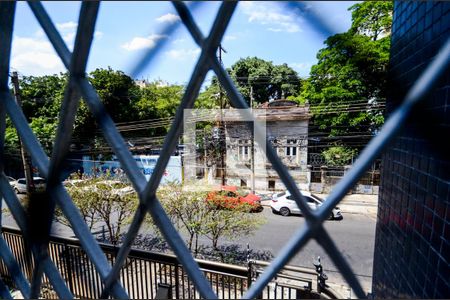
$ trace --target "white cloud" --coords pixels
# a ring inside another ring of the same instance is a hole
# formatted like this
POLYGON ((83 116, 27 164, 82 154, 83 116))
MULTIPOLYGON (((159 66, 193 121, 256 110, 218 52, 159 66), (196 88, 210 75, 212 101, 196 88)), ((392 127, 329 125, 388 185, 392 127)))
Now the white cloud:
POLYGON ((284 32, 293 33, 302 31, 299 25, 299 18, 295 14, 284 11, 277 5, 268 3, 241 2, 242 12, 248 16, 248 21, 251 23, 257 23, 266 26, 268 30, 276 32, 284 32))
POLYGON ((132 51, 139 50, 147 48, 151 48, 155 47, 156 43, 160 40, 167 37, 168 36, 162 35, 153 34, 147 37, 135 37, 130 41, 121 45, 121 47, 128 51, 132 51))
POLYGON ((177 15, 171 13, 167 13, 167 14, 161 16, 157 18, 156 17, 156 21, 160 22, 161 23, 174 23, 180 21, 180 17, 177 15))
POLYGON ((68 30, 73 31, 77 29, 78 24, 72 21, 68 21, 70 22, 61 23, 57 23, 56 26, 58 30, 63 31, 68 30))
POLYGON ((176 44, 180 44, 186 42, 187 40, 183 38, 180 38, 176 39, 171 43, 176 44))
POLYGON ((305 69, 309 70, 312 67, 313 63, 311 62, 302 62, 300 63, 290 63, 289 65, 297 69, 301 70, 305 70, 305 69))
POLYGON ((170 50, 166 52, 167 56, 168 56, 173 59, 180 60, 190 59, 194 58, 200 53, 200 49, 198 48, 196 49, 176 49, 170 50))
MULTIPOLYGON (((48 40, 43 30, 40 29, 30 36, 14 36, 12 46, 11 67, 26 75, 33 75, 37 76, 62 72, 66 72, 66 69, 59 58, 50 42, 48 40)), ((72 50, 76 34, 77 27, 77 23, 70 21, 68 22, 55 24, 68 47, 72 50)), ((95 37, 100 38, 104 34, 97 30, 94 34, 95 37)))
POLYGON ((299 76, 305 78, 305 77, 309 77, 311 68, 316 62, 300 62, 298 63, 289 63, 289 66, 296 70, 298 72, 299 76))
POLYGON ((103 32, 99 31, 95 31, 94 33, 94 37, 99 39, 103 37, 104 33, 103 35, 103 32))
POLYGON ((37 75, 35 76, 63 72, 66 70, 60 59, 49 42, 39 38, 21 37, 15 36, 12 45, 12 50, 11 67, 26 75, 37 75))
POLYGON ((39 28, 35 33, 36 38, 37 37, 41 37, 45 36, 45 33, 43 29, 39 28))
POLYGON ((63 35, 64 42, 65 41, 68 46, 73 45, 75 39, 76 33, 77 32, 69 32, 63 35))
POLYGON ((226 35, 224 38, 224 40, 236 40, 237 38, 237 36, 233 35, 226 35))

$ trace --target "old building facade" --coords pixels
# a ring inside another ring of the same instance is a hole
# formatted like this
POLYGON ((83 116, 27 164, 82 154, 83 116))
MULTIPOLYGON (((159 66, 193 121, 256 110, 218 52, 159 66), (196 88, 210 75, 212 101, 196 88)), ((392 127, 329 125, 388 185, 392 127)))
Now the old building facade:
MULTIPOLYGON (((301 189, 309 189, 310 175, 307 168, 308 124, 310 116, 308 106, 298 106, 295 102, 286 100, 276 100, 262 104, 252 111, 265 130, 266 137, 271 143, 281 160, 288 168, 290 173, 301 189)), ((246 187, 258 191, 273 191, 286 189, 276 172, 266 158, 263 147, 254 142, 252 124, 240 120, 233 111, 227 111, 224 115, 226 146, 226 184, 246 187)))

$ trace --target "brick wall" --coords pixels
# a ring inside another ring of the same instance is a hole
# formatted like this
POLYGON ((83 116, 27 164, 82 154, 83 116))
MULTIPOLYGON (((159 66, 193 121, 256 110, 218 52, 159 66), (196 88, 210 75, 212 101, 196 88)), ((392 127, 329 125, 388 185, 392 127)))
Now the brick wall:
MULTIPOLYGON (((383 155, 380 194, 376 235, 373 278, 373 292, 376 298, 401 298, 405 297, 424 298, 450 298, 450 72, 447 72, 433 92, 414 113, 405 125, 405 128, 383 155)), ((395 3, 391 53, 391 94, 387 104, 388 114, 399 105, 408 90, 450 35, 450 2, 412 2, 400 1, 395 3)))

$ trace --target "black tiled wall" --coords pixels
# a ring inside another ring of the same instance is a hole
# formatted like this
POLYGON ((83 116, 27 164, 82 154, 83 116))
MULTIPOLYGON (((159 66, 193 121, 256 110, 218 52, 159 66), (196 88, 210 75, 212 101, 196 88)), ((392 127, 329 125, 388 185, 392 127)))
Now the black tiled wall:
MULTIPOLYGON (((373 279, 373 293, 376 298, 450 298, 450 72, 447 71, 434 90, 408 120, 403 131, 382 156, 382 173, 376 234, 373 279)), ((391 76, 390 97, 387 104, 388 116, 403 99, 409 89, 441 47, 450 36, 450 2, 441 2, 397 1, 394 7, 394 17, 392 36, 390 71, 391 76)))

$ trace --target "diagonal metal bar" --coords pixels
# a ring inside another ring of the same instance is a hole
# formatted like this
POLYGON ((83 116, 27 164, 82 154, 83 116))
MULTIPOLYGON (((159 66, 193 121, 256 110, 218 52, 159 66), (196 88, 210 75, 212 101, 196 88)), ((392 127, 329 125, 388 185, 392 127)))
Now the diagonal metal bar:
POLYGON ((60 113, 58 128, 50 162, 49 178, 48 179, 49 182, 57 181, 60 169, 63 161, 68 152, 72 136, 74 121, 81 95, 72 82, 73 77, 84 77, 88 57, 93 38, 99 7, 99 2, 95 1, 93 2, 83 2, 81 7, 74 49, 69 70, 70 74, 68 85, 67 85, 60 113))
POLYGON ((45 248, 43 249, 40 245, 36 247, 36 255, 34 255, 35 261, 35 266, 32 273, 32 276, 30 292, 30 298, 35 299, 39 298, 40 291, 41 287, 42 278, 44 271, 43 263, 45 259, 48 254, 45 250, 47 249, 45 248))
POLYGON ((61 36, 42 5, 42 3, 38 1, 29 1, 28 4, 33 12, 36 18, 47 35, 49 39, 56 51, 58 55, 61 59, 65 67, 68 69, 70 68, 70 60, 71 54, 69 50, 61 36))
POLYGON ((426 95, 430 92, 439 79, 449 67, 450 63, 450 38, 449 38, 429 65, 410 89, 404 100, 402 105, 395 110, 390 116, 381 129, 378 135, 372 139, 362 152, 348 173, 340 180, 319 210, 318 212, 320 220, 325 220, 332 210, 345 195, 349 189, 353 186, 376 158, 380 155, 383 150, 393 139, 399 132, 413 109, 421 100, 425 99, 426 95))
MULTIPOLYGON (((111 269, 111 268, 103 252, 94 238, 80 214, 79 211, 73 202, 65 189, 61 183, 57 183, 49 192, 54 199, 57 199, 57 203, 71 224, 71 227, 78 238, 83 248, 94 265, 103 282, 105 281, 111 269)), ((120 284, 116 278, 112 286, 112 294, 117 298, 129 298, 125 290, 120 284)))
MULTIPOLYGON (((143 189, 145 183, 145 179, 141 173, 137 172, 136 163, 132 158, 122 138, 118 132, 110 129, 115 128, 112 120, 107 114, 96 92, 85 78, 74 78, 73 80, 84 93, 84 97, 101 126, 105 135, 121 162, 135 188, 138 192, 143 189)), ((58 199, 58 195, 63 195, 68 203, 61 204, 62 200, 58 203, 62 208, 64 213, 72 224, 74 231, 102 277, 104 281, 109 271, 109 266, 104 256, 98 256, 96 252, 101 252, 101 251, 83 221, 76 207, 71 202, 70 198, 65 192, 63 188, 61 190, 56 187, 50 191, 52 196, 58 199)), ((33 5, 35 14, 61 58, 68 65, 67 58, 70 57, 70 53, 61 38, 41 4, 33 5)), ((113 291, 116 296, 120 294, 122 298, 127 294, 115 279, 113 287, 113 291)))
MULTIPOLYGON (((50 195, 58 201, 58 206, 67 208, 63 212, 74 225, 73 226, 75 233, 83 232, 83 235, 76 234, 90 258, 99 256, 104 258, 102 259, 93 260, 94 264, 102 275, 104 280, 110 267, 104 255, 95 240, 90 233, 82 218, 79 214, 78 210, 69 197, 60 183, 56 186, 63 189, 63 192, 54 192, 54 188, 50 190, 50 195), (61 205, 65 201, 69 203, 65 206, 61 205), (61 194, 66 197, 61 197, 61 194)), ((29 153, 30 153, 44 177, 48 177, 48 159, 27 123, 23 113, 8 92, 1 95, 6 99, 6 109, 17 130, 21 137, 29 153)), ((117 297, 126 298, 126 292, 118 283, 114 285, 114 292, 117 297)))
POLYGON ((150 196, 155 193, 168 162, 171 154, 175 148, 182 129, 184 109, 192 108, 199 91, 207 72, 210 68, 211 57, 215 57, 215 52, 219 45, 233 13, 237 3, 223 3, 219 10, 218 14, 210 32, 208 39, 198 45, 203 48, 201 55, 196 65, 181 102, 178 108, 169 132, 166 137, 162 149, 163 155, 160 156, 156 164, 155 169, 144 192, 150 196))
POLYGON ((368 297, 364 292, 362 287, 359 281, 355 276, 353 271, 348 263, 341 254, 339 250, 325 229, 321 226, 314 235, 317 241, 328 254, 331 258, 340 271, 343 276, 356 294, 359 299, 366 298, 368 297))
MULTIPOLYGON (((52 189, 53 184, 58 182, 60 169, 63 161, 68 151, 72 135, 72 129, 80 97, 79 92, 73 87, 72 78, 75 76, 84 76, 88 55, 94 32, 95 23, 98 12, 99 2, 83 2, 80 11, 80 16, 78 24, 74 53, 71 61, 69 82, 66 89, 64 98, 61 109, 56 139, 53 148, 52 159, 50 163, 49 177, 47 179, 47 189, 52 189)), ((43 270, 40 259, 45 257, 45 253, 40 253, 37 257, 35 270, 31 287, 31 297, 34 298, 38 297, 43 274, 43 270)), ((50 196, 50 205, 48 208, 48 216, 52 216, 47 220, 42 221, 48 223, 46 228, 51 228, 55 206, 55 199, 50 196)), ((41 252, 47 252, 47 247, 42 246, 37 249, 41 252)))
POLYGON ((60 273, 58 269, 51 260, 49 256, 47 255, 45 259, 43 260, 42 264, 45 271, 45 273, 52 285, 58 295, 61 299, 72 299, 74 298, 71 292, 66 285, 64 279, 62 278, 60 273))
POLYGON ((8 288, 4 283, 2 279, 0 277, 0 297, 3 299, 13 299, 12 295, 10 293, 8 288))
MULTIPOLYGON (((134 187, 138 193, 143 190, 146 182, 144 175, 138 171, 137 165, 123 139, 117 130, 113 121, 108 115, 95 90, 86 78, 82 77, 74 81, 81 91, 85 100, 100 126, 106 139, 121 162, 121 166, 125 171, 134 187)), ((46 33, 53 46, 62 60, 67 69, 70 67, 70 52, 61 37, 45 10, 39 2, 28 2, 37 19, 46 33)))
MULTIPOLYGON (((15 193, 10 185, 8 180, 4 176, 0 176, 0 194, 7 204, 15 220, 23 234, 24 238, 29 241, 31 241, 29 229, 28 227, 26 214, 15 193)), ((47 258, 43 259, 42 264, 46 274, 52 281, 51 281, 56 291, 61 298, 73 298, 73 296, 70 291, 69 291, 56 267, 47 255, 47 258)), ((38 251, 34 245, 31 245, 31 249, 35 257, 38 255, 38 251)))
POLYGON ((317 31, 326 38, 336 33, 335 31, 323 17, 314 10, 308 8, 305 2, 301 1, 291 1, 287 2, 280 2, 288 11, 294 11, 299 16, 301 11, 305 13, 300 16, 306 19, 310 23, 311 23, 316 30, 317 31))
POLYGON ((4 239, 0 235, 0 256, 7 267, 10 274, 16 285, 19 289, 25 298, 30 298, 30 286, 28 281, 22 273, 18 264, 4 239))
POLYGON ((17 196, 10 185, 8 180, 4 176, 0 176, 0 192, 3 199, 7 205, 17 224, 22 231, 25 236, 29 237, 29 232, 27 224, 27 219, 25 211, 22 206, 17 196))
MULTIPOLYGON (((306 201, 299 191, 295 182, 282 162, 269 142, 264 139, 265 135, 262 126, 257 122, 255 120, 254 116, 246 110, 239 110, 239 113, 244 114, 243 118, 247 120, 253 120, 254 127, 255 139, 259 145, 266 145, 262 149, 287 188, 290 191, 302 212, 309 222, 315 222, 316 217, 306 203, 306 201)), ((227 94, 233 106, 237 108, 248 109, 249 107, 235 86, 229 75, 223 68, 217 58, 211 56, 210 61, 211 65, 219 80, 219 81, 227 92, 227 94)), ((175 7, 185 25, 188 29, 198 45, 202 45, 204 39, 198 27, 195 23, 189 11, 182 2, 174 2, 175 7)))
POLYGON ((8 2, 0 2, 0 42, 1 40, 0 49, 0 90, 8 91, 8 83, 10 58, 12 41, 12 35, 14 19, 16 3, 12 1, 11 2, 7 1, 8 2))
POLYGON ((95 90, 86 78, 77 78, 73 80, 79 88, 84 99, 88 105, 90 110, 95 117, 102 130, 103 134, 110 145, 121 164, 121 166, 125 171, 138 194, 143 191, 146 183, 147 182, 143 174, 140 172, 136 162, 133 158, 123 138, 118 131, 112 119, 108 114, 98 95, 95 90))
MULTIPOLYGON (((164 170, 176 145, 177 141, 182 129, 183 112, 185 108, 191 108, 198 93, 205 76, 209 69, 208 60, 208 56, 215 55, 215 51, 220 43, 226 28, 236 7, 236 3, 224 3, 219 10, 217 17, 212 27, 210 34, 210 38, 206 41, 199 59, 187 87, 180 105, 177 110, 174 120, 166 137, 162 149, 162 154, 159 158, 149 182, 143 194, 143 199, 146 199, 147 209, 152 216, 154 221, 163 234, 180 261, 185 267, 189 275, 193 280, 197 287, 203 297, 207 298, 214 294, 209 286, 206 282, 202 273, 198 270, 198 266, 178 233, 175 229, 158 201, 154 196, 161 179, 164 170), (157 214, 155 210, 159 211, 157 214)), ((132 242, 135 238, 142 223, 145 215, 140 211, 138 211, 134 217, 123 245, 120 250, 116 260, 111 279, 117 276, 124 261, 131 248, 132 242)), ((139 210, 144 207, 139 206, 139 210)))
POLYGON ((114 279, 118 277, 120 273, 121 269, 124 264, 133 244, 133 242, 144 220, 147 213, 146 206, 140 202, 137 209, 126 235, 124 240, 120 248, 113 265, 112 269, 107 278, 100 298, 104 299, 108 298, 109 293, 108 291, 114 279))
POLYGON ((7 91, 0 94, 1 98, 5 100, 4 101, 5 108, 19 135, 27 151, 32 157, 37 166, 44 177, 48 177, 48 169, 49 161, 47 156, 43 150, 39 142, 36 138, 27 121, 22 111, 18 105, 13 99, 11 94, 7 91))
POLYGON ((245 299, 250 299, 257 298, 261 294, 263 290, 267 285, 282 268, 293 258, 294 254, 298 252, 301 248, 305 246, 313 234, 309 224, 305 222, 305 225, 296 231, 293 236, 288 242, 280 251, 274 259, 266 269, 250 287, 243 297, 245 299))

